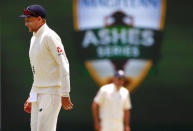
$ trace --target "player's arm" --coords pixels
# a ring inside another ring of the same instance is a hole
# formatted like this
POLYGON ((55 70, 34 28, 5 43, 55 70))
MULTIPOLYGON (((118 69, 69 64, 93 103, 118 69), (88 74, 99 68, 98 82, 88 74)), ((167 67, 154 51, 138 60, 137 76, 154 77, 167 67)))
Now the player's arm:
POLYGON ((105 98, 105 92, 103 87, 101 87, 97 93, 93 101, 92 106, 92 111, 94 122, 94 126, 96 131, 100 131, 101 128, 99 114, 99 110, 100 106, 102 106, 104 102, 105 98))
POLYGON ((124 127, 125 131, 130 131, 130 110, 126 110, 128 109, 124 110, 124 127))
POLYGON ((99 105, 95 102, 93 100, 92 107, 92 111, 94 122, 94 126, 96 131, 100 131, 101 127, 100 126, 99 111, 99 105))
POLYGON ((70 91, 70 80, 69 69, 69 65, 68 60, 65 53, 61 40, 58 36, 56 36, 50 35, 46 37, 47 42, 47 46, 49 50, 59 66, 60 70, 61 86, 62 96, 62 100, 61 100, 63 108, 66 110, 68 110, 72 109, 73 105, 71 102, 69 93, 70 91))
POLYGON ((131 104, 129 90, 127 93, 127 96, 124 102, 124 127, 125 131, 130 131, 131 130, 130 127, 130 111, 132 107, 131 104))

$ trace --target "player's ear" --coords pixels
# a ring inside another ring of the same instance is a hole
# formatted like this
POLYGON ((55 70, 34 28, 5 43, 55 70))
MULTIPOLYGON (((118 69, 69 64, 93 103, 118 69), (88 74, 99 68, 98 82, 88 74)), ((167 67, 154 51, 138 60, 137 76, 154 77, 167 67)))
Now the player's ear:
POLYGON ((43 20, 40 16, 36 17, 38 18, 38 21, 43 21, 43 20))

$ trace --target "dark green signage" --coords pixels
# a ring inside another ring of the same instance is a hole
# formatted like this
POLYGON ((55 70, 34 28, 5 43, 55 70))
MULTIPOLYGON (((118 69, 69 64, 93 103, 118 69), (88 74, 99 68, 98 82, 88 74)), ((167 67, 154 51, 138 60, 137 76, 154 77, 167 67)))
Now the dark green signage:
POLYGON ((149 59, 154 60, 154 61, 158 59, 160 55, 160 46, 161 42, 162 34, 160 31, 151 29, 146 29, 129 27, 121 26, 117 26, 115 27, 111 27, 96 29, 85 30, 76 32, 76 38, 75 43, 78 48, 78 51, 80 55, 83 60, 96 59, 107 59, 105 58, 112 59, 127 59, 131 58, 140 59, 149 59))

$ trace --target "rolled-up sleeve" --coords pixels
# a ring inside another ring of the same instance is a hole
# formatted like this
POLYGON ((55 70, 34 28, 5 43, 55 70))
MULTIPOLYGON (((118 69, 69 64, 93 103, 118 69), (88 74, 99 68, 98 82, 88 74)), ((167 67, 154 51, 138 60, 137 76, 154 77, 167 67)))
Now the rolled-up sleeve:
POLYGON ((62 96, 65 97, 69 97, 70 87, 70 78, 69 63, 65 53, 63 45, 61 39, 60 40, 59 36, 55 35, 50 35, 46 37, 47 43, 47 47, 48 45, 49 50, 54 58, 56 62, 59 66, 60 73, 61 85, 62 96))
POLYGON ((100 105, 104 102, 104 99, 105 95, 104 97, 105 93, 102 87, 101 87, 94 98, 94 102, 95 102, 100 105))
POLYGON ((123 108, 125 109, 129 109, 129 111, 132 107, 131 103, 130 96, 129 92, 128 92, 125 99, 124 103, 123 107, 124 106, 123 108))

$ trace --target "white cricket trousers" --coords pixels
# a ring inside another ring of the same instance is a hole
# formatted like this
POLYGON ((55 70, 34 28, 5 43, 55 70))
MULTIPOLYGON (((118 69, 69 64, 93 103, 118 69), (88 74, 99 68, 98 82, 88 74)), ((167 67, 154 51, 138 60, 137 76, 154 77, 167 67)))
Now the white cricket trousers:
POLYGON ((122 123, 122 121, 112 120, 102 120, 101 123, 101 131, 124 131, 123 121, 122 123))
POLYGON ((59 112, 61 108, 61 96, 57 95, 43 94, 38 94, 37 101, 32 103, 31 116, 31 131, 56 131, 57 120, 59 112))

